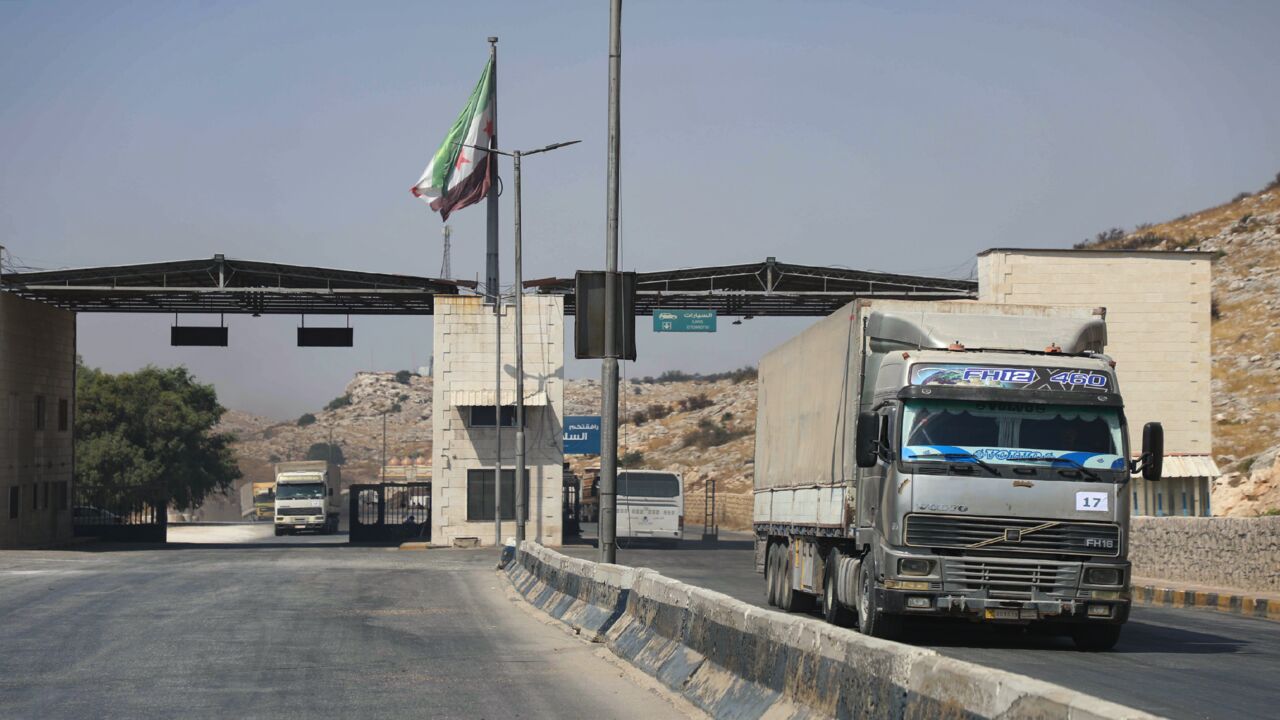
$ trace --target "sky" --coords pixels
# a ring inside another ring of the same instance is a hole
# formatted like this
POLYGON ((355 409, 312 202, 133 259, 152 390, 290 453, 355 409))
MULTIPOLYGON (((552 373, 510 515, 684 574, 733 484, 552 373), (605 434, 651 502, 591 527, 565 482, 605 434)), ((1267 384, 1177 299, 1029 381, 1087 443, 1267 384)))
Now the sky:
MULTIPOLYGON (((977 253, 989 247, 1064 247, 1111 227, 1166 220, 1262 187, 1280 171, 1280 53, 1275 51, 1280 5, 1274 2, 674 2, 630 0, 623 9, 621 207, 623 269, 647 271, 764 260, 967 278, 977 253)), ((511 149, 575 139, 583 143, 525 161, 523 191, 525 276, 563 276, 604 266, 607 99, 608 2, 69 2, 0 1, 0 242, 21 265, 46 269, 201 258, 212 256, 435 276, 441 265, 441 220, 408 192, 461 109, 487 58, 489 35, 498 35, 499 140, 511 149)), ((352 349, 296 349, 293 317, 229 317, 230 348, 172 349, 166 342, 172 315, 80 315, 77 347, 87 363, 112 371, 182 364, 216 387, 225 406, 280 418, 294 417, 339 395, 355 371, 418 368, 431 354, 430 318, 352 318, 356 342, 352 349)), ((623 364, 629 378, 674 369, 711 372, 749 364, 812 321, 760 318, 710 334, 652 334, 640 318, 637 362, 623 364)), ((472 280, 484 273, 484 211, 479 205, 452 216, 454 276, 472 280)), ((511 193, 502 196, 502 277, 511 278, 511 193)), ((568 377, 598 377, 599 361, 568 361, 568 377)))

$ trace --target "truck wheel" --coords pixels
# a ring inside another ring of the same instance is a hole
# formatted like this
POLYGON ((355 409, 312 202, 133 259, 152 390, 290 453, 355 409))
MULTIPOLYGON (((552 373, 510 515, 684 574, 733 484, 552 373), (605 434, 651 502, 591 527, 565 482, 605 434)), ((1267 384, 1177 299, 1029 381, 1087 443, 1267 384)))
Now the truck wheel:
POLYGON ((858 613, 859 630, 866 635, 883 639, 894 639, 901 634, 902 622, 900 617, 884 613, 875 607, 874 598, 876 572, 870 554, 860 563, 859 582, 858 613))
POLYGON ((837 582, 839 565, 843 558, 842 554, 837 550, 832 550, 828 557, 824 577, 824 588, 822 602, 823 617, 829 623, 842 627, 851 627, 855 624, 856 616, 846 607, 839 602, 837 592, 837 582))
POLYGON ((767 545, 765 563, 765 574, 767 605, 772 606, 777 606, 777 593, 776 589, 777 575, 776 563, 777 557, 777 545, 771 543, 767 545))
POLYGON ((276 537, 283 536, 284 532, 282 528, 277 527, 273 529, 276 537))
POLYGON ((1094 652, 1110 650, 1116 645, 1120 636, 1122 625, 1116 624, 1094 625, 1078 624, 1071 627, 1071 635, 1075 645, 1078 650, 1094 652))
POLYGON ((793 574, 794 570, 793 559, 794 555, 789 546, 779 546, 783 554, 783 560, 779 564, 781 568, 781 580, 779 587, 778 606, 785 612, 797 612, 801 613, 813 611, 815 596, 793 588, 793 574))

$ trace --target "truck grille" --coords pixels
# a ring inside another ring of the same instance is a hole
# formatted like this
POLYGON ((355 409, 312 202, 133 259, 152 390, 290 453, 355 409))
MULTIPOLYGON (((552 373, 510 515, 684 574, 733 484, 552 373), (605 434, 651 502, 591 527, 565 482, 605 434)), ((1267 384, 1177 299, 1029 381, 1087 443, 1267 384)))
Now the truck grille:
POLYGON ((906 517, 906 544, 913 547, 944 548, 1024 553, 1061 554, 1118 557, 1120 549, 1120 529, 1116 524, 1034 519, 911 514, 906 517))
POLYGON ((1031 600, 1034 594, 1068 596, 1074 595, 1078 579, 1078 566, 1064 563, 966 558, 944 558, 943 583, 945 591, 957 592, 974 591, 986 591, 990 598, 1017 600, 1031 600))
POLYGON ((301 516, 324 515, 323 507, 295 507, 293 508, 279 508, 276 515, 285 516, 301 516))

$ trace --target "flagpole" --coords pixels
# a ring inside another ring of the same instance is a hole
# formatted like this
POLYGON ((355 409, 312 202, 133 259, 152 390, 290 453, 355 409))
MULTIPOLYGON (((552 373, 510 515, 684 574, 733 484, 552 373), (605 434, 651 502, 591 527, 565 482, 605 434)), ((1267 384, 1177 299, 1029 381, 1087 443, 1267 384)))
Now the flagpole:
MULTIPOLYGON (((501 546, 501 473, 502 467, 501 444, 501 376, 502 372, 501 351, 501 293, 499 283, 499 249, 498 162, 491 152, 486 158, 490 175, 490 182, 487 199, 487 287, 493 300, 495 320, 495 472, 494 476, 495 546, 501 546)), ((492 130, 489 141, 490 149, 498 148, 497 135, 498 122, 497 111, 497 81, 496 36, 490 36, 491 90, 491 114, 492 130)))

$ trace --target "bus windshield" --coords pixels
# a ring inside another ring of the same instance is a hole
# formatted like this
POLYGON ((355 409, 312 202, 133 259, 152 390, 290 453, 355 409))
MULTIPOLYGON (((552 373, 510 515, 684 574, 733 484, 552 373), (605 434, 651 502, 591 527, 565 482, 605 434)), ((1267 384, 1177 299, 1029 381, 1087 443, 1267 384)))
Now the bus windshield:
POLYGON ((619 496, 640 497, 672 498, 680 496, 680 480, 672 473, 632 473, 622 472, 617 475, 617 492, 619 496))
POLYGON ((1119 413, 1116 409, 1014 402, 981 402, 920 400, 906 402, 902 425, 902 460, 913 462, 972 457, 974 461, 999 464, 1036 463, 1099 470, 1122 470, 1126 467, 1119 413))

